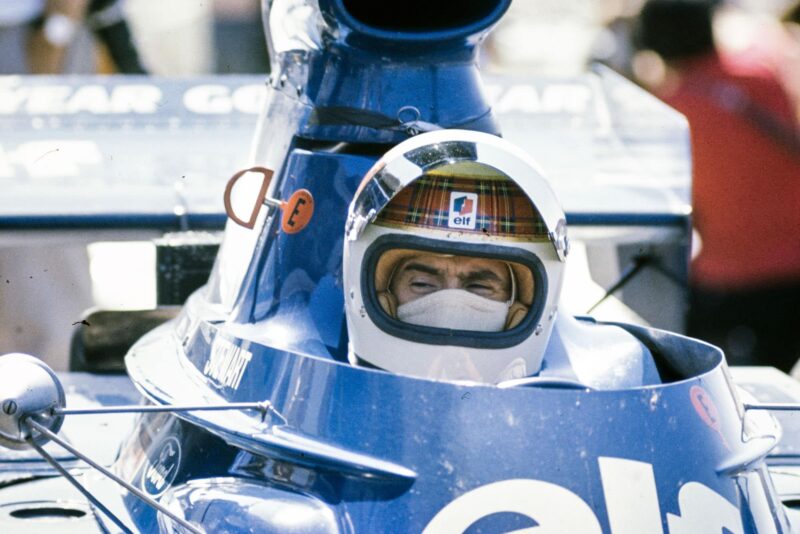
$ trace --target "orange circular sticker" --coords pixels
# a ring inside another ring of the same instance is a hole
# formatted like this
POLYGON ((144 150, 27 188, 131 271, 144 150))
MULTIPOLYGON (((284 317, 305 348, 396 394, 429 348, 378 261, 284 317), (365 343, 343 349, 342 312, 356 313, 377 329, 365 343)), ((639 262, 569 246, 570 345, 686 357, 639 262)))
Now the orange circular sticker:
POLYGON ((305 189, 299 189, 293 193, 289 199, 282 203, 282 210, 281 227, 284 232, 288 234, 293 234, 298 232, 305 228, 309 223, 312 217, 314 209, 314 201, 313 197, 309 191, 305 189))

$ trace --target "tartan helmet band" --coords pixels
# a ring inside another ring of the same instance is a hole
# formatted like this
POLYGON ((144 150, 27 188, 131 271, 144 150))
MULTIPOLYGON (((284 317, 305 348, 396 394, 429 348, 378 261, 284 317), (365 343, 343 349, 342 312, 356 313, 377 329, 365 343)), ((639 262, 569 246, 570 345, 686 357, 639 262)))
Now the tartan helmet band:
POLYGON ((546 224, 528 196, 516 183, 504 176, 476 176, 448 175, 429 171, 397 193, 378 215, 374 223, 383 226, 406 228, 423 228, 451 232, 456 231, 482 235, 540 240, 548 238, 549 233, 546 224))

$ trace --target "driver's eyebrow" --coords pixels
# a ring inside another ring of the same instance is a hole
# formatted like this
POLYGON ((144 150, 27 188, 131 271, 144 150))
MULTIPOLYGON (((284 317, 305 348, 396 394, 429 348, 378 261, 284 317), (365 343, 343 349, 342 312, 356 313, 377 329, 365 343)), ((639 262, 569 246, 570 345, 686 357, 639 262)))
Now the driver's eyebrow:
POLYGON ((403 267, 403 271, 412 270, 419 271, 434 276, 438 276, 441 274, 441 270, 421 263, 412 262, 403 267))
POLYGON ((503 280, 494 272, 485 268, 484 270, 473 271, 457 275, 462 282, 470 281, 468 282, 494 282, 503 283, 503 280))

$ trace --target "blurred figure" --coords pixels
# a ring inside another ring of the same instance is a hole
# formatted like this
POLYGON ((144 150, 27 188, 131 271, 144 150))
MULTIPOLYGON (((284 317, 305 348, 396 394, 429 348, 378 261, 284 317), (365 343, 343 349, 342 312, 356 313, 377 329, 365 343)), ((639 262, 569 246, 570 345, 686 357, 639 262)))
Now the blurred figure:
POLYGON ((215 73, 226 74, 257 73, 264 74, 269 73, 269 61, 261 14, 261 0, 170 0, 166 3, 160 3, 153 0, 125 0, 126 9, 143 62, 151 73, 162 76, 191 76, 215 73))
POLYGON ((634 80, 635 76, 632 67, 635 51, 632 34, 636 21, 633 17, 620 16, 612 19, 605 24, 594 42, 588 60, 589 65, 597 62, 602 63, 628 79, 634 80))
POLYGON ((694 166, 693 199, 695 228, 700 240, 699 252, 692 262, 690 281, 691 291, 687 333, 722 347, 731 364, 767 364, 789 371, 800 356, 800 237, 800 148, 797 119, 790 99, 768 61, 759 61, 747 54, 722 54, 716 47, 711 23, 717 3, 695 0, 650 0, 640 13, 638 38, 642 47, 660 54, 666 68, 661 83, 654 89, 660 97, 687 117, 691 128, 694 166))
POLYGON ((19 74, 95 73, 98 69, 91 32, 102 46, 100 55, 107 65, 98 70, 131 74, 144 74, 119 0, 0 0, 0 48, 3 52, 0 62, 0 73, 19 74))
POLYGON ((782 18, 783 27, 788 37, 792 42, 790 48, 793 56, 792 61, 788 63, 789 74, 788 84, 793 94, 795 101, 795 108, 798 119, 800 119, 800 1, 796 1, 784 14, 782 18))
POLYGON ((270 66, 259 0, 215 0, 215 13, 214 32, 216 73, 225 74, 250 73, 265 74, 270 71, 270 66))
POLYGON ((214 59, 213 20, 214 10, 214 2, 193 0, 170 0, 163 2, 152 0, 126 0, 125 9, 144 65, 150 73, 161 76, 189 76, 213 73, 214 59))
POLYGON ((596 16, 599 6, 597 0, 574 0, 565 2, 560 0, 512 1, 507 13, 485 41, 481 49, 481 66, 486 72, 501 73, 522 73, 553 76, 569 76, 581 73, 596 34, 596 16))
POLYGON ((0 51, 0 74, 28 73, 27 45, 34 21, 40 16, 44 8, 44 0, 0 0, 0 51))
POLYGON ((633 71, 633 61, 636 51, 633 35, 637 26, 638 16, 644 0, 606 0, 597 6, 600 7, 599 18, 602 24, 593 42, 587 61, 587 67, 594 63, 600 63, 610 68, 628 79, 635 81, 635 75, 633 71))
POLYGON ((28 45, 28 60, 30 74, 53 74, 62 72, 66 54, 80 27, 88 9, 89 0, 48 0, 45 4, 41 15, 34 23, 28 45))
POLYGON ((123 9, 123 0, 91 0, 88 9, 86 23, 100 42, 104 45, 103 49, 115 72, 126 74, 143 74, 147 73, 140 62, 139 55, 123 9))

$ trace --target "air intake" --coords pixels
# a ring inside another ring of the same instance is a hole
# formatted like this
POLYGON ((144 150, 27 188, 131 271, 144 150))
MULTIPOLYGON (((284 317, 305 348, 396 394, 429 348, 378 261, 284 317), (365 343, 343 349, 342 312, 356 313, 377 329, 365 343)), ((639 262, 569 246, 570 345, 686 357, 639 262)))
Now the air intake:
POLYGON ((458 2, 450 0, 404 0, 393 8, 385 2, 377 2, 373 0, 340 0, 341 8, 361 25, 380 31, 407 33, 449 32, 466 28, 473 29, 476 25, 483 26, 494 23, 505 10, 507 2, 499 0, 469 0, 458 2))

